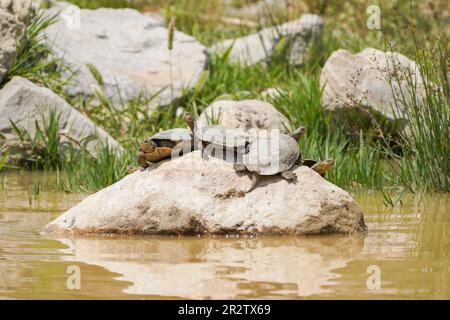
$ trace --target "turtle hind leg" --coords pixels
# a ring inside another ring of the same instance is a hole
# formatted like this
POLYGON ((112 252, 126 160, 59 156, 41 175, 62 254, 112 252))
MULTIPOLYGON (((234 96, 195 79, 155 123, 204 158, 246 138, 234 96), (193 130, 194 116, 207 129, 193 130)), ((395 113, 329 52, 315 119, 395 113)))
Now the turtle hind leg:
POLYGON ((248 193, 252 191, 257 185, 260 179, 260 176, 258 174, 254 173, 252 176, 252 182, 250 186, 247 190, 246 193, 248 193))
POLYGON ((284 171, 286 172, 282 172, 281 175, 283 178, 289 181, 291 181, 295 183, 297 182, 297 176, 294 172, 290 171, 284 171))

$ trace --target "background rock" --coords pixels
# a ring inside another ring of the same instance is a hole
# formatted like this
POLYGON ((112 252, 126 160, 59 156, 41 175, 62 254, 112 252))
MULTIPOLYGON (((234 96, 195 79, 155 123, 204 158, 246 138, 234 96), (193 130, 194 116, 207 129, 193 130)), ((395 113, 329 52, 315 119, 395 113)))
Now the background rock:
POLYGON ((197 125, 200 127, 210 124, 212 119, 214 123, 218 123, 227 128, 232 128, 249 129, 253 128, 270 130, 273 129, 278 129, 284 133, 293 131, 287 118, 283 115, 274 107, 269 103, 256 100, 245 100, 239 101, 223 100, 219 100, 207 107, 198 118, 197 125))
POLYGON ((156 164, 143 171, 138 171, 124 178, 120 181, 88 197, 43 228, 46 233, 108 233, 151 234, 221 234, 225 233, 262 234, 292 234, 351 233, 365 231, 365 226, 361 209, 348 193, 323 179, 314 171, 306 167, 300 167, 294 170, 298 177, 298 184, 290 183, 278 176, 263 177, 257 188, 247 194, 243 193, 251 183, 251 179, 248 175, 236 173, 231 164, 213 157, 208 161, 202 159, 198 150, 185 156, 156 164))
POLYGON ((282 38, 286 38, 286 45, 290 48, 289 57, 290 63, 295 65, 302 64, 305 55, 314 40, 319 39, 322 33, 323 25, 322 19, 318 16, 309 14, 305 14, 298 19, 278 26, 264 29, 257 33, 252 34, 236 39, 229 39, 219 43, 208 49, 212 53, 223 53, 233 45, 229 58, 231 62, 239 62, 248 65, 252 65, 263 61, 271 57, 275 49, 282 38))
POLYGON ((12 14, 0 8, 0 85, 7 73, 10 66, 15 59, 19 48, 18 46, 25 40, 25 25, 17 20, 12 14))
POLYGON ((353 54, 343 49, 334 52, 328 59, 323 68, 320 81, 321 86, 325 86, 322 98, 322 104, 326 110, 332 112, 335 124, 339 126, 346 124, 348 129, 351 133, 358 133, 361 128, 366 129, 373 125, 374 120, 382 125, 385 130, 396 132, 404 127, 403 114, 404 103, 401 92, 406 95, 406 101, 413 101, 410 99, 420 99, 424 91, 423 80, 420 75, 418 67, 415 62, 396 52, 385 52, 370 48, 368 48, 357 54, 353 54), (409 93, 408 76, 417 84, 417 97, 411 97, 409 93), (393 89, 388 81, 392 80, 393 89), (397 102, 398 109, 395 105, 397 102))
POLYGON ((33 16, 37 11, 42 1, 40 0, 0 0, 0 7, 13 14, 18 19, 24 22, 29 15, 33 16))
POLYGON ((46 29, 47 36, 57 55, 61 57, 70 65, 80 71, 68 89, 71 94, 92 94, 92 86, 97 84, 86 66, 88 64, 93 64, 103 76, 104 82, 103 88, 105 93, 117 102, 121 101, 117 93, 117 86, 121 91, 121 96, 126 101, 143 93, 149 96, 160 93, 151 104, 156 105, 169 105, 171 101, 182 97, 182 88, 189 88, 194 87, 207 62, 206 49, 194 38, 176 30, 171 59, 168 48, 168 42, 167 29, 161 25, 160 19, 151 18, 133 9, 114 9, 102 8, 95 10, 82 9, 77 14, 76 7, 60 5, 47 11, 49 15, 60 11, 59 21, 46 29), (170 86, 171 82, 170 62, 172 63, 173 95, 172 99, 170 86), (73 18, 79 15, 79 24, 73 23, 73 18))
POLYGON ((9 120, 14 122, 19 128, 25 128, 32 136, 36 133, 35 122, 36 120, 43 129, 43 117, 48 121, 49 114, 50 110, 55 110, 59 118, 60 133, 68 135, 71 138, 80 141, 85 138, 96 134, 99 138, 92 140, 87 143, 87 149, 91 154, 95 156, 96 152, 101 145, 106 143, 111 147, 121 149, 120 145, 107 133, 102 129, 98 127, 88 118, 73 108, 63 99, 47 88, 40 87, 25 79, 20 77, 14 77, 11 81, 6 84, 4 88, 0 90, 0 132, 7 136, 7 138, 14 139, 15 135, 9 120))

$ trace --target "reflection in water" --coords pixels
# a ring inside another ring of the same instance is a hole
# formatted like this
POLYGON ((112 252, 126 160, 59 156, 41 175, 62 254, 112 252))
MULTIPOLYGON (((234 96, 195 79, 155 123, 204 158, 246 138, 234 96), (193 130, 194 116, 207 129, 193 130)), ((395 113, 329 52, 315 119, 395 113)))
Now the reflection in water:
POLYGON ((363 208, 369 231, 366 236, 354 236, 230 238, 123 237, 81 238, 63 238, 53 239, 41 236, 39 231, 45 224, 82 199, 83 195, 56 193, 42 193, 30 202, 29 189, 33 184, 31 175, 23 173, 2 177, 3 187, 0 191, 0 298, 237 298, 405 298, 450 299, 450 236, 450 200, 448 195, 412 196, 403 199, 403 206, 389 208, 383 205, 382 197, 378 194, 360 193, 354 196, 363 208), (82 290, 67 290, 67 266, 76 264, 81 268, 82 290), (373 264, 381 269, 381 290, 367 289, 367 268, 373 264))
POLYGON ((338 276, 330 271, 345 266, 347 261, 361 250, 363 245, 363 237, 335 237, 300 239, 287 238, 267 239, 192 239, 188 238, 170 239, 165 238, 143 239, 58 239, 69 247, 65 252, 70 254, 65 257, 71 261, 80 261, 87 264, 99 265, 110 271, 121 274, 118 279, 133 283, 123 292, 133 294, 163 296, 174 296, 184 298, 207 298, 218 299, 234 297, 248 298, 253 297, 269 298, 306 296, 327 291, 320 287, 338 276))

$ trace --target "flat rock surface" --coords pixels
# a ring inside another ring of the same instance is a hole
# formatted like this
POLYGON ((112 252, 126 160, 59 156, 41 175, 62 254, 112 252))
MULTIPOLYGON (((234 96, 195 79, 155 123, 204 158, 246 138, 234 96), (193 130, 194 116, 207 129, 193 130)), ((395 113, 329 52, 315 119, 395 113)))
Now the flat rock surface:
POLYGON ((91 63, 98 69, 104 80, 103 91, 115 101, 121 101, 116 89, 119 88, 123 100, 127 101, 142 93, 149 97, 158 93, 157 97, 152 101, 151 105, 167 105, 182 96, 184 88, 189 89, 195 85, 204 69, 207 61, 206 49, 194 38, 181 32, 175 31, 172 54, 168 49, 168 30, 162 24, 161 20, 141 13, 133 9, 116 9, 102 8, 94 10, 82 9, 77 14, 76 7, 62 5, 48 10, 48 14, 53 14, 60 11, 59 21, 46 29, 46 34, 57 55, 79 72, 68 89, 71 94, 92 94, 92 87, 96 82, 86 66, 91 63), (173 97, 171 93, 171 82, 173 86, 173 97), (75 21, 79 15, 79 24, 75 21))
POLYGON ((251 177, 246 174, 237 174, 229 163, 215 158, 203 160, 198 150, 185 156, 156 164, 143 171, 139 171, 127 176, 120 181, 88 197, 47 225, 44 229, 44 233, 62 233, 77 234, 100 233, 145 234, 221 234, 231 232, 245 234, 288 234, 292 235, 334 233, 352 233, 365 231, 365 226, 361 209, 347 192, 328 182, 314 171, 306 167, 299 167, 294 170, 298 177, 298 183, 289 183, 278 176, 264 177, 255 190, 245 195, 244 191, 251 185, 251 177))
POLYGON ((10 120, 20 128, 26 129, 33 137, 36 131, 35 122, 37 121, 42 129, 44 128, 43 123, 44 118, 48 124, 49 115, 51 110, 55 110, 59 118, 59 133, 64 134, 79 142, 90 136, 95 135, 99 138, 92 140, 87 143, 86 148, 94 156, 102 144, 108 144, 111 148, 121 149, 120 145, 105 131, 97 126, 87 117, 72 107, 63 99, 48 89, 36 85, 26 79, 16 76, 0 90, 0 132, 11 138, 15 136, 10 120))
POLYGON ((288 119, 269 103, 257 100, 243 100, 239 101, 225 100, 220 100, 215 102, 206 108, 199 117, 197 124, 200 128, 211 123, 220 124, 226 128, 253 129, 264 129, 268 130, 277 129, 284 133, 292 131, 288 119))

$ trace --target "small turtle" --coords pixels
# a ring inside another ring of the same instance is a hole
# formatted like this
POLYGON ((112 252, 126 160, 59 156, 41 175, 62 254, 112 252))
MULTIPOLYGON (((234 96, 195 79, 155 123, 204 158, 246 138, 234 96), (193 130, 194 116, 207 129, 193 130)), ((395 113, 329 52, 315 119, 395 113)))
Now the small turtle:
POLYGON ((333 168, 334 163, 334 159, 329 159, 321 161, 318 161, 309 159, 305 159, 302 164, 308 167, 309 167, 317 172, 323 177, 324 177, 325 173, 329 171, 333 168))
POLYGON ((148 162, 153 163, 161 161, 172 156, 172 154, 180 155, 192 151, 193 141, 191 130, 183 128, 175 128, 160 132, 142 142, 140 145, 140 151, 138 157, 138 161, 139 165, 145 168, 148 167, 148 162))
POLYGON ((300 127, 289 135, 280 133, 278 141, 274 141, 269 138, 257 138, 251 142, 248 148, 248 152, 244 156, 243 164, 235 164, 233 168, 237 171, 249 171, 253 173, 252 179, 252 183, 247 192, 252 191, 256 186, 259 180, 260 176, 281 174, 282 177, 290 181, 296 182, 297 178, 296 174, 290 170, 301 158, 301 153, 298 146, 298 140, 302 138, 306 132, 306 127, 300 127))
POLYGON ((220 125, 210 125, 199 127, 196 126, 196 122, 191 114, 185 111, 184 117, 186 122, 192 130, 195 140, 200 142, 199 147, 202 153, 202 156, 206 157, 210 155, 214 156, 218 156, 219 151, 224 155, 232 153, 236 156, 236 154, 244 154, 252 138, 242 129, 235 128, 231 129, 228 129, 220 125))

